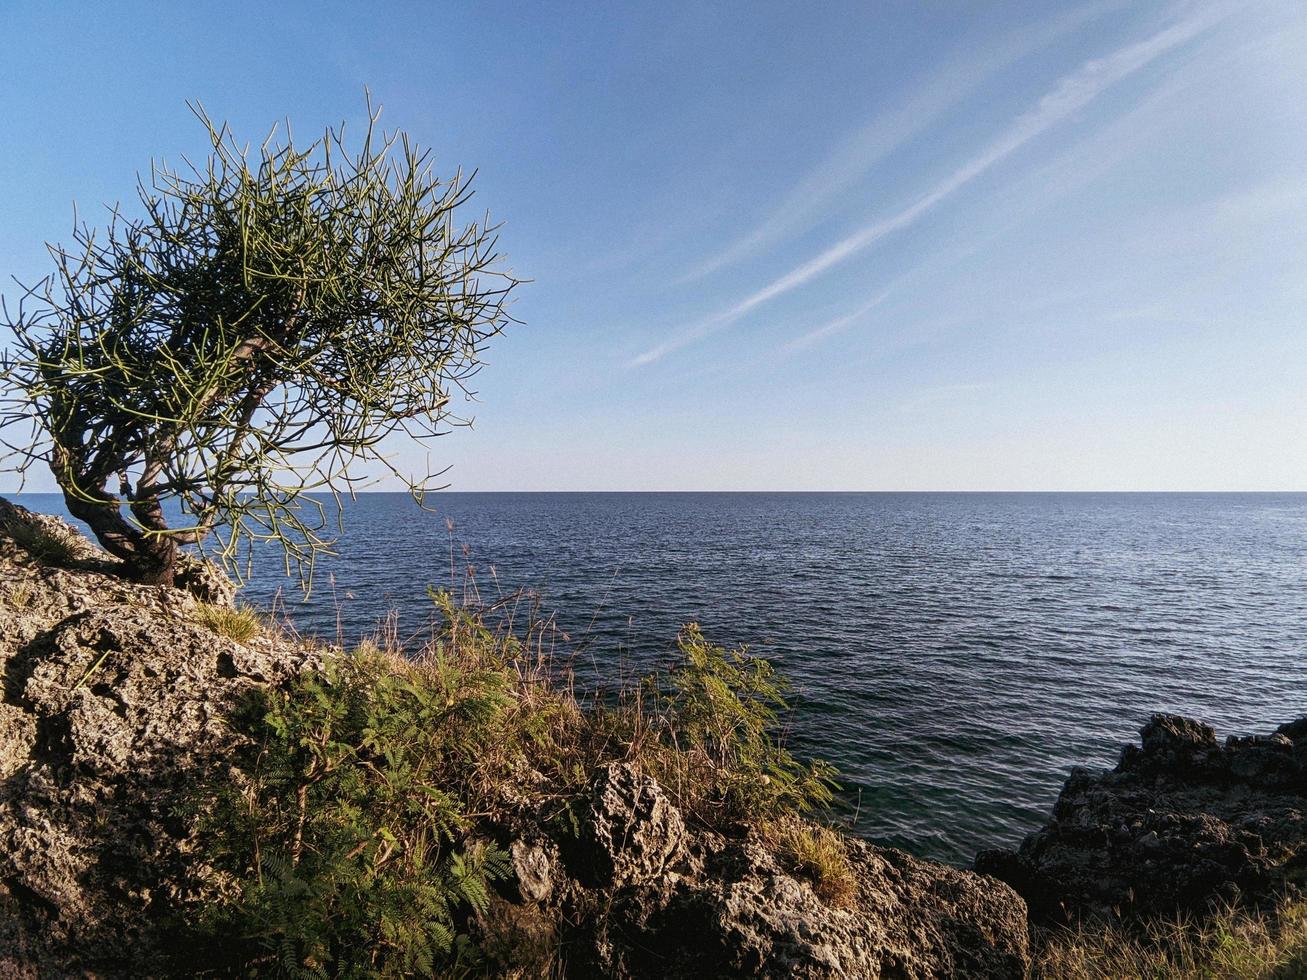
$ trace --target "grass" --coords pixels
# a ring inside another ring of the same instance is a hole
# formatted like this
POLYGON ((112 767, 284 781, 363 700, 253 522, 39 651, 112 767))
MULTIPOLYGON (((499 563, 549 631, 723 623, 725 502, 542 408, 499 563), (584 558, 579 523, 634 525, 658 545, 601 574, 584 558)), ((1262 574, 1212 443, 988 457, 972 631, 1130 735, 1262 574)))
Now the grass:
POLYGON ((52 530, 35 521, 11 520, 5 528, 6 533, 40 563, 51 565, 68 565, 78 557, 78 548, 75 540, 71 535, 52 530))
POLYGON ((1155 922, 1139 932, 1112 925, 1101 924, 1044 932, 1037 953, 1034 977, 1049 980, 1283 980, 1307 979, 1307 902, 1298 900, 1264 912, 1227 908, 1204 920, 1189 918, 1155 922))
POLYGON ((220 635, 239 643, 245 643, 262 633, 263 623, 261 616, 253 609, 247 606, 228 607, 221 605, 199 602, 193 615, 196 622, 220 635))
POLYGON ((795 873, 811 882, 814 892, 825 902, 834 907, 846 908, 852 905, 857 893, 857 882, 849 862, 840 834, 831 828, 795 819, 791 819, 766 829, 763 834, 772 842, 783 862, 795 873))

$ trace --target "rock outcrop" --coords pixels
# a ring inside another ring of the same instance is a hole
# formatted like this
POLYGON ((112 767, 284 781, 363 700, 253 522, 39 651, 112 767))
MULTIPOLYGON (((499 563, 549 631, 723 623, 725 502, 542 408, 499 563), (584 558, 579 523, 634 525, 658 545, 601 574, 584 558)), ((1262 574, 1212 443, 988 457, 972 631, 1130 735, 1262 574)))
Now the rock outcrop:
MULTIPOLYGON (((557 907, 561 921, 576 921, 581 910, 603 906, 602 914, 583 917, 571 940, 571 967, 580 975, 650 978, 747 977, 1024 977, 1028 963, 1027 911, 1011 890, 995 881, 849 838, 842 842, 856 881, 856 893, 846 907, 831 907, 819 898, 811 885, 780 865, 772 851, 756 838, 732 839, 705 831, 687 832, 680 815, 655 782, 623 763, 607 767, 597 778, 586 851, 560 870, 555 886, 543 896, 543 905, 557 907), (600 889, 585 886, 585 866, 598 868, 600 889)), ((537 865, 525 860, 518 870, 519 880, 537 882, 537 865)))
MULTIPOLYGON (((204 801, 194 799, 193 787, 226 770, 236 736, 223 719, 256 685, 280 684, 319 663, 314 651, 273 632, 239 644, 197 624, 195 598, 179 589, 131 584, 116 577, 107 558, 61 523, 0 503, 0 976, 139 976, 166 974, 168 925, 225 887, 206 865, 195 831, 204 801), (56 559, 33 545, 33 528, 68 538, 56 559)), ((497 942, 514 946, 521 976, 521 949, 539 946, 542 963, 561 963, 571 975, 619 977, 1023 977, 1029 962, 1025 904, 1005 883, 848 838, 841 844, 857 885, 852 899, 834 908, 754 834, 729 837, 690 825, 656 781, 629 764, 617 762, 594 774, 590 802, 577 831, 565 837, 549 822, 501 829, 516 875, 477 925, 492 960, 497 942)))
POLYGON ((1094 916, 1127 919, 1202 913, 1225 902, 1268 905, 1297 890, 1307 872, 1307 718, 1284 726, 1268 736, 1231 737, 1220 743, 1211 727, 1176 715, 1156 715, 1142 730, 1140 746, 1126 746, 1115 769, 1102 775, 1074 768, 1060 795, 1049 824, 1027 837, 1017 851, 986 851, 978 856, 975 869, 1010 882, 1026 899, 1036 921, 1055 922, 1094 916))
POLYGON ((242 646, 191 622, 196 601, 186 591, 128 583, 113 575, 113 563, 67 526, 0 500, 0 849, 0 975, 54 976, 162 971, 152 924, 211 894, 216 886, 192 847, 188 789, 200 775, 224 765, 233 738, 224 717, 253 685, 277 682, 305 666, 308 655, 266 640, 242 646), (15 526, 54 535, 72 545, 58 565, 29 551, 31 539, 15 526))

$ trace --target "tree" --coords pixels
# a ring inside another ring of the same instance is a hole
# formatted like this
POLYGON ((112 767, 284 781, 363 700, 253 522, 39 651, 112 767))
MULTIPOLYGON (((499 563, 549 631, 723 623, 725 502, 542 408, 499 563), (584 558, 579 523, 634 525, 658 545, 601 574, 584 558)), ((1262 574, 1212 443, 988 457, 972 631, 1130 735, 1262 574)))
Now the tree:
POLYGON ((329 515, 310 491, 330 491, 339 517, 340 494, 357 488, 360 464, 383 464, 420 500, 437 474, 409 475, 390 463, 383 441, 392 436, 426 440, 467 422, 449 407, 481 365, 485 344, 511 321, 505 303, 517 280, 500 267, 496 228, 486 219, 460 224, 472 177, 434 177, 430 157, 403 134, 384 134, 369 100, 368 121, 358 151, 347 150, 343 123, 302 151, 276 129, 253 154, 194 105, 213 147, 206 163, 175 170, 158 163, 138 181, 139 217, 128 218, 115 206, 104 231, 76 223, 71 247, 48 245, 56 269, 2 314, 16 341, 5 356, 1 423, 9 470, 23 472, 36 461, 48 463, 71 513, 88 524, 107 551, 123 560, 126 573, 143 582, 172 583, 181 545, 212 547, 229 568, 258 541, 276 542, 303 575, 330 542, 323 536, 329 515), (169 527, 164 508, 184 517, 169 527))

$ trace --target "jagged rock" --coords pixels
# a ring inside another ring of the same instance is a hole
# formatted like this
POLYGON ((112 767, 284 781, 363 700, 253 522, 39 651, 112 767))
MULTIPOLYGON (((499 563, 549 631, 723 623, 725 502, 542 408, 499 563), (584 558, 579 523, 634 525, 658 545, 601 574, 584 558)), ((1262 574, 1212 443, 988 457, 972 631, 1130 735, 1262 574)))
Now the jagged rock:
POLYGON ((736 841, 705 834, 695 873, 668 875, 618 891, 595 943, 594 960, 599 975, 626 977, 924 978, 947 977, 1024 977, 1029 966, 1026 909, 1019 896, 999 882, 847 838, 845 854, 858 884, 856 896, 846 908, 823 903, 809 883, 783 869, 769 850, 753 840, 736 841))
POLYGON ((509 856, 519 895, 523 901, 540 903, 548 900, 554 892, 557 857, 556 850, 551 844, 529 843, 523 840, 516 840, 510 845, 509 856))
POLYGON ((1047 825, 1027 837, 1017 852, 987 851, 977 856, 976 869, 1010 882, 1028 900, 1033 917, 1047 922, 1090 916, 1151 917, 1187 913, 1200 914, 1222 902, 1240 901, 1255 905, 1273 902, 1296 889, 1307 864, 1307 720, 1286 725, 1270 736, 1230 737, 1222 746, 1211 727, 1173 715, 1156 715, 1141 731, 1141 745, 1124 747, 1116 769, 1099 775, 1073 768, 1047 825))
POLYGON ((593 845, 596 868, 601 880, 616 885, 638 885, 665 874, 681 855, 686 832, 681 814, 668 800, 656 782, 627 763, 617 763, 604 767, 595 783, 588 836, 593 845))

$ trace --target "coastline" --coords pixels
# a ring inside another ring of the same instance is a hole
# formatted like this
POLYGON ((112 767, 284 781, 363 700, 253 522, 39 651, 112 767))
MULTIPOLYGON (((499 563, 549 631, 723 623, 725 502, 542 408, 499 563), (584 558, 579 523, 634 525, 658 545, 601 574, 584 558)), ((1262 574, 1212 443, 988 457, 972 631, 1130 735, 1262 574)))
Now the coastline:
MULTIPOLYGON (((1026 976, 1039 955, 1030 938, 1060 916, 1107 915, 1126 925, 1183 908, 1193 914, 1235 898, 1266 909, 1293 887, 1306 832, 1300 817, 1269 820, 1301 803, 1307 766, 1307 725, 1296 723, 1271 736, 1218 743, 1209 728, 1165 717, 1145 728, 1142 748, 1128 748, 1114 774, 1071 773, 1053 820, 1014 853, 981 855, 976 875, 813 826, 784 808, 766 824, 737 816, 718 823, 715 811, 649 774, 667 758, 604 747, 562 796, 524 769, 488 791, 499 807, 495 821, 472 821, 469 838, 504 850, 510 871, 459 923, 500 976, 542 967, 544 955, 566 975, 640 976, 1026 976), (1172 885, 1188 869, 1185 888, 1172 885)), ((165 975, 173 970, 167 936, 225 888, 201 846, 205 839, 178 793, 241 757, 234 706, 253 691, 294 692, 297 679, 322 672, 324 651, 262 626, 238 641, 229 617, 205 614, 187 592, 117 580, 102 554, 59 522, 5 504, 0 556, 6 572, 3 618, 5 696, 0 716, 5 748, 0 769, 0 839, 5 840, 0 927, 15 975, 165 975), (32 525, 69 545, 57 556, 35 551, 32 525)), ((553 703, 530 681, 509 698, 523 718, 553 703)))

